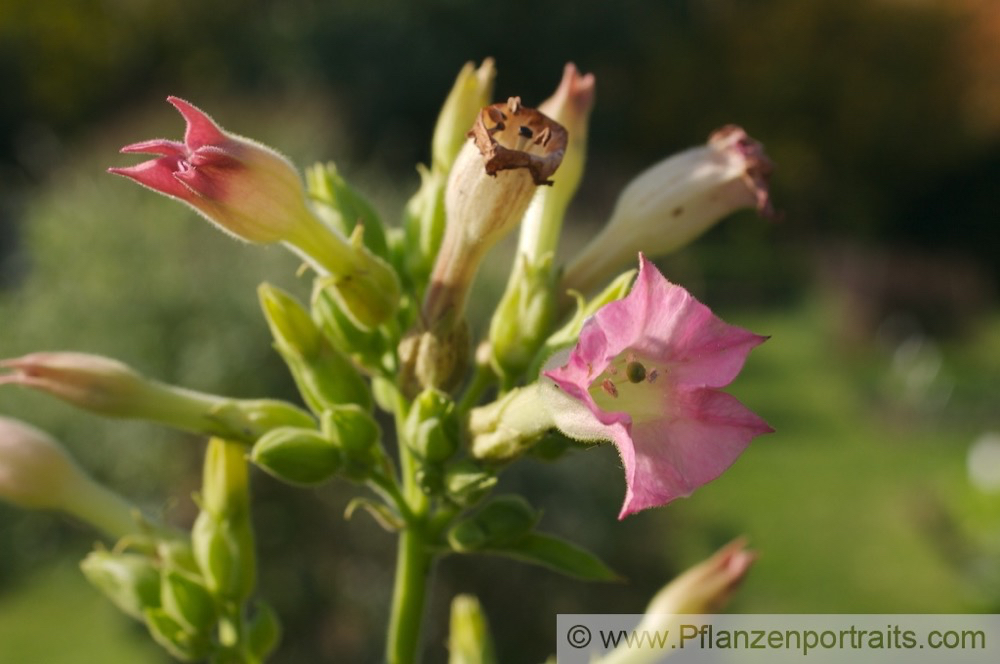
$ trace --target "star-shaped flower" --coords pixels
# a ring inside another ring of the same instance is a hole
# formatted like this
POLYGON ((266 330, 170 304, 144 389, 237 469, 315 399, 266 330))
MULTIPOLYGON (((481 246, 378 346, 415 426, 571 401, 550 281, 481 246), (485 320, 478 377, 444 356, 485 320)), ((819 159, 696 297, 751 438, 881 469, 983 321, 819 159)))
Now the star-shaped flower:
POLYGON ((549 391, 559 403, 550 404, 556 425, 565 435, 582 440, 611 440, 618 449, 625 468, 627 491, 620 517, 685 496, 720 475, 739 456, 755 436, 773 431, 769 425, 730 395, 720 391, 738 375, 750 350, 767 338, 725 323, 684 289, 667 281, 651 262, 640 254, 640 272, 629 295, 602 308, 584 325, 578 341, 563 365, 543 372, 560 389, 549 391))

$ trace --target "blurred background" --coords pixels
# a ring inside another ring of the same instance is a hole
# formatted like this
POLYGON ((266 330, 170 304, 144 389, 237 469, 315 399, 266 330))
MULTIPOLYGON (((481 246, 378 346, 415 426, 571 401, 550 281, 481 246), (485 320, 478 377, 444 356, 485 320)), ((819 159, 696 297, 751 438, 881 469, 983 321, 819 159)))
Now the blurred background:
MULTIPOLYGON (((1000 236, 1000 5, 993 0, 632 0, 586 5, 566 0, 488 4, 452 0, 236 1, 81 0, 71 3, 0 1, 0 355, 66 349, 113 355, 162 380, 241 397, 296 396, 257 310, 255 285, 265 279, 302 294, 296 261, 281 251, 233 243, 182 206, 104 173, 108 166, 135 163, 117 154, 119 146, 157 136, 180 138, 183 121, 163 100, 169 93, 192 100, 231 130, 277 147, 301 166, 331 158, 392 224, 418 182, 414 165, 429 159, 430 133, 439 107, 464 61, 497 58, 497 99, 516 94, 532 105, 551 94, 567 60, 598 78, 586 176, 566 227, 566 255, 604 222, 622 185, 646 166, 735 122, 764 144, 777 166, 772 189, 782 222, 735 214, 681 253, 658 261, 667 276, 686 286, 730 322, 770 335, 731 390, 778 430, 755 442, 730 471, 686 500, 616 522, 624 487, 618 460, 608 447, 573 454, 557 463, 524 462, 502 482, 545 509, 543 527, 592 547, 628 579, 619 585, 589 585, 502 560, 453 556, 439 566, 428 628, 428 662, 444 661, 447 602, 458 591, 479 594, 492 621, 502 662, 540 662, 553 650, 557 612, 638 613, 659 586, 737 534, 746 534, 761 556, 731 608, 743 612, 1000 612, 1000 236)), ((364 517, 342 518, 352 488, 337 483, 305 493, 256 475, 256 521, 260 539, 261 591, 285 619, 286 636, 275 663, 379 661, 390 590, 394 539, 364 517)), ((0 663, 165 662, 143 632, 85 584, 75 565, 94 543, 94 533, 52 514, 25 513, 0 503, 0 663)), ((42 397, 9 388, 0 390, 0 409, 58 435, 93 474, 175 524, 193 519, 202 441, 140 423, 103 421, 42 397)), ((509 266, 510 246, 493 257, 480 285, 485 317, 509 266)))

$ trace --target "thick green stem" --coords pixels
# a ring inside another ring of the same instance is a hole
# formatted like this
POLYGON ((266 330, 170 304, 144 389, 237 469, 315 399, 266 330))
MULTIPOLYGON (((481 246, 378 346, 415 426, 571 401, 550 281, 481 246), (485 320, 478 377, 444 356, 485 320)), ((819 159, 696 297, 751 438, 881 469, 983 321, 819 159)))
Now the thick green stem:
POLYGON ((399 540, 394 591, 388 637, 386 659, 388 664, 413 664, 418 661, 420 652, 423 613, 427 594, 427 585, 432 559, 423 531, 412 526, 403 530, 399 540))
POLYGON ((388 664, 413 664, 418 661, 420 652, 423 616, 426 602, 428 579, 433 559, 428 540, 428 522, 429 500, 420 488, 416 480, 417 460, 403 438, 405 414, 409 406, 400 395, 395 406, 402 496, 408 511, 404 516, 406 524, 400 534, 397 551, 397 562, 387 643, 386 660, 388 664))

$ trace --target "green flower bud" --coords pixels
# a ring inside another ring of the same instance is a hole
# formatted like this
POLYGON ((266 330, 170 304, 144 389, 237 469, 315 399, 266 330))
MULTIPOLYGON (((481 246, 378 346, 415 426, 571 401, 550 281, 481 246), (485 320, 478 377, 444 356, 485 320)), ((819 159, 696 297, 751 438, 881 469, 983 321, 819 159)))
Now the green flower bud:
POLYGON ((447 173, 467 139, 467 134, 481 108, 489 104, 496 74, 495 64, 492 58, 486 58, 478 69, 472 62, 467 62, 459 73, 438 117, 432 140, 433 167, 447 173))
POLYGON ((306 170, 306 182, 308 191, 313 201, 318 204, 315 210, 323 220, 346 236, 350 236, 358 225, 364 228, 364 244, 373 253, 383 258, 388 257, 388 249, 383 225, 372 205, 343 178, 332 161, 325 164, 317 164, 306 170))
POLYGON ((478 601, 474 596, 462 594, 455 597, 452 601, 448 642, 449 657, 448 664, 496 664, 496 658, 487 620, 478 601))
POLYGON ((153 562, 148 556, 136 553, 117 553, 104 550, 95 550, 87 555, 80 564, 81 570, 88 581, 105 595, 121 610, 134 618, 142 620, 145 609, 160 607, 160 575, 153 562))
POLYGON ((269 432, 259 439, 252 449, 250 458, 258 466, 276 478, 288 483, 307 486, 320 484, 331 478, 341 466, 341 453, 335 445, 316 430, 304 429, 292 427, 280 427, 269 432))
POLYGON ((515 495, 503 495, 493 499, 480 509, 473 518, 486 534, 489 547, 501 548, 514 542, 529 532, 538 522, 540 515, 523 497, 515 495))
POLYGON ((343 454, 344 472, 350 479, 361 480, 367 478, 371 470, 378 461, 380 449, 377 444, 381 436, 380 426, 368 412, 355 405, 346 405, 330 408, 323 416, 323 431, 343 454))
POLYGON ((371 408, 371 395, 365 382, 348 359, 331 345, 318 329, 307 311, 295 298, 281 290, 268 284, 262 284, 258 290, 262 307, 275 340, 275 347, 285 360, 305 401, 314 412, 321 413, 328 408, 339 404, 352 403, 371 408))
POLYGON ((431 496, 439 495, 443 489, 443 474, 440 468, 436 466, 421 466, 415 472, 417 484, 424 493, 431 496))
POLYGON ((462 460, 445 468, 444 487, 448 497, 460 506, 467 506, 472 505, 479 501, 498 483, 495 474, 483 468, 471 460, 462 460))
POLYGON ((509 495, 495 498, 488 503, 474 515, 458 522, 448 532, 447 539, 454 550, 462 552, 484 549, 501 549, 515 542, 529 532, 537 523, 540 515, 520 496, 509 495))
POLYGON ((224 598, 240 601, 249 596, 255 584, 256 567, 253 536, 249 511, 248 476, 244 445, 213 437, 206 450, 201 497, 202 510, 195 522, 191 537, 194 557, 210 592, 224 598))
POLYGON ((363 330, 356 326, 342 310, 333 293, 321 284, 321 280, 317 280, 312 295, 312 309, 314 317, 321 331, 336 349, 349 356, 360 365, 374 370, 383 369, 394 371, 392 365, 394 361, 389 352, 391 345, 382 329, 370 330, 363 330))
POLYGON ((187 631, 193 634, 205 634, 216 622, 216 609, 214 600, 201 580, 193 576, 177 570, 164 571, 161 580, 161 592, 162 608, 166 614, 187 631))
POLYGON ((446 460, 457 450, 459 441, 458 422, 454 413, 454 402, 446 393, 428 387, 414 401, 408 414, 403 434, 403 438, 414 452, 426 462, 436 463, 446 460))
POLYGON ((351 267, 343 272, 331 275, 323 280, 353 323, 364 330, 373 330, 394 316, 401 300, 401 289, 398 277, 393 269, 387 262, 370 252, 363 244, 364 227, 358 225, 348 240, 353 254, 351 267))
POLYGON ((156 556, 160 559, 163 569, 183 571, 191 575, 200 575, 200 570, 194 557, 192 547, 189 541, 171 539, 169 540, 157 540, 156 545, 156 556))
POLYGON ((449 544, 453 550, 462 553, 467 553, 479 550, 487 545, 489 538, 482 526, 473 520, 465 520, 456 524, 450 528, 446 536, 449 544))
POLYGON ((253 536, 249 521, 217 517, 204 510, 197 518, 192 530, 192 539, 194 555, 209 590, 212 594, 228 600, 243 601, 250 595, 255 584, 256 570, 253 536))
POLYGON ((271 606, 263 601, 256 601, 253 616, 249 619, 246 629, 246 644, 249 651, 256 657, 256 661, 264 662, 281 640, 281 625, 277 615, 271 606))
POLYGON ((447 426, 447 422, 436 418, 422 422, 416 433, 413 443, 413 450, 429 463, 439 463, 446 460, 454 454, 458 447, 458 435, 457 428, 447 426))
POLYGON ((552 267, 552 253, 534 262, 525 254, 519 254, 505 292, 492 318, 489 331, 493 363, 498 372, 511 378, 519 376, 527 369, 550 330, 555 311, 555 277, 552 267))
POLYGON ((211 644, 206 635, 189 632, 161 608, 151 608, 144 612, 145 621, 153 639, 173 656, 182 661, 189 662, 199 661, 205 658, 209 652, 211 644))
POLYGON ((445 229, 444 197, 448 175, 457 156, 467 139, 467 134, 481 108, 489 103, 495 76, 495 68, 491 59, 486 59, 477 70, 468 62, 459 74, 438 118, 432 141, 432 161, 430 169, 422 165, 417 166, 422 185, 406 205, 403 222, 405 255, 404 263, 418 298, 422 298, 435 258, 439 251, 445 229))

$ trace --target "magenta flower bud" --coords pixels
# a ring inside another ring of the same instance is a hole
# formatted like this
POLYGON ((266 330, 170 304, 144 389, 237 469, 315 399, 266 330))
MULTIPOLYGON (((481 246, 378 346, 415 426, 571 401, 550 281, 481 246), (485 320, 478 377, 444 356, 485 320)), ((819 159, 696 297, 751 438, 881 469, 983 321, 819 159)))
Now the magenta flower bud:
POLYGON ((562 287, 586 294, 600 287, 632 260, 638 251, 654 257, 667 254, 688 244, 724 217, 742 208, 754 208, 765 217, 774 215, 768 188, 768 178, 773 167, 761 144, 749 137, 743 129, 730 125, 716 131, 710 136, 707 144, 675 155, 651 167, 632 180, 620 194, 609 222, 567 266, 562 287))
POLYGON ((156 139, 125 146, 121 152, 161 155, 155 159, 130 167, 107 169, 112 173, 128 177, 149 188, 187 203, 217 226, 237 237, 251 242, 264 244, 293 239, 302 223, 310 223, 312 215, 307 206, 303 184, 293 165, 276 151, 255 141, 226 132, 206 114, 188 102, 175 97, 168 97, 168 101, 177 108, 187 122, 184 142, 156 139))

